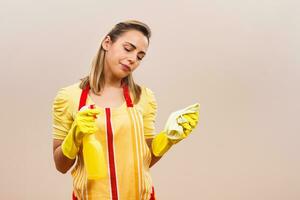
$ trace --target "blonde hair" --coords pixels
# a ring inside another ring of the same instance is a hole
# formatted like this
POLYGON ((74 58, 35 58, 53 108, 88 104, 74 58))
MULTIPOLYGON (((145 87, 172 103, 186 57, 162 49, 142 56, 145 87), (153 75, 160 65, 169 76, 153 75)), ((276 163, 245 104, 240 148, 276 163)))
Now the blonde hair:
MULTIPOLYGON (((100 95, 101 90, 104 86, 105 82, 104 81, 104 67, 105 51, 102 46, 102 41, 100 47, 97 53, 92 62, 92 66, 89 75, 81 79, 80 89, 84 89, 89 83, 91 89, 95 94, 100 95)), ((112 29, 107 35, 111 38, 112 42, 114 42, 127 31, 134 30, 140 31, 143 35, 147 37, 149 45, 149 40, 151 36, 151 31, 149 27, 145 24, 139 21, 135 20, 129 20, 118 23, 112 29)), ((137 84, 134 81, 132 74, 130 74, 122 80, 126 84, 127 84, 130 91, 132 92, 135 104, 139 102, 140 97, 141 93, 141 87, 137 84)))

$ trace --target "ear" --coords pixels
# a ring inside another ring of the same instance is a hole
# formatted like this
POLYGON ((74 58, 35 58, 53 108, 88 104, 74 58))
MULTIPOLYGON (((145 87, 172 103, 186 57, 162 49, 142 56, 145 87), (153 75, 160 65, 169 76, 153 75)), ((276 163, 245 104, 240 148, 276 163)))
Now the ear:
POLYGON ((112 42, 110 36, 106 36, 102 42, 102 48, 107 51, 107 49, 108 51, 110 47, 112 42))

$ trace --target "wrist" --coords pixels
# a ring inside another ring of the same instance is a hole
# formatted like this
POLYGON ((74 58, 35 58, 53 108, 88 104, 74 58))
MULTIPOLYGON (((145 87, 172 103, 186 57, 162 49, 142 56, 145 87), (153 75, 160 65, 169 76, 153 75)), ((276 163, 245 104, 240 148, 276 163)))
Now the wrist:
POLYGON ((75 131, 74 127, 72 127, 66 137, 62 143, 61 147, 62 151, 63 154, 70 159, 75 159, 77 154, 79 150, 80 143, 79 142, 75 140, 75 131))
POLYGON ((61 148, 63 155, 70 159, 73 159, 71 160, 75 159, 78 152, 78 148, 76 147, 74 143, 73 144, 71 143, 67 140, 66 141, 67 137, 63 142, 61 146, 61 148))
POLYGON ((161 132, 155 136, 153 140, 152 141, 152 145, 151 143, 152 148, 152 152, 156 157, 160 157, 164 155, 171 147, 173 144, 173 143, 168 137, 165 131, 163 131, 161 132))

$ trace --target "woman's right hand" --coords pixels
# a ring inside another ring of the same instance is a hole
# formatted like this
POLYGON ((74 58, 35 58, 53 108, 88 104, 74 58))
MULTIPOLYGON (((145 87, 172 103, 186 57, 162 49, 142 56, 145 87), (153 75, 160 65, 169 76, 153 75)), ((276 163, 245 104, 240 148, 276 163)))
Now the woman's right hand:
POLYGON ((74 136, 75 134, 74 140, 75 144, 79 147, 81 145, 82 141, 82 139, 84 136, 92 134, 96 132, 97 128, 95 119, 97 118, 96 115, 100 114, 100 110, 96 108, 93 108, 93 105, 89 106, 86 106, 82 107, 78 113, 76 114, 75 119, 72 125, 72 128, 74 125, 74 136))
POLYGON ((96 108, 93 108, 93 105, 89 106, 86 106, 82 107, 78 113, 77 113, 70 129, 68 133, 61 146, 63 154, 67 157, 74 160, 79 150, 79 148, 82 142, 83 137, 95 133, 97 129, 96 123, 95 119, 97 118, 96 115, 100 114, 100 110, 96 108))

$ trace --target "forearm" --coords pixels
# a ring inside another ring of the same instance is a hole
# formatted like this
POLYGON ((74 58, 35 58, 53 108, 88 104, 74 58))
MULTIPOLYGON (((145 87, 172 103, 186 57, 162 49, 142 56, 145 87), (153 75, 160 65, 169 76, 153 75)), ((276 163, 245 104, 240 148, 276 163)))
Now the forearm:
POLYGON ((62 173, 66 173, 73 165, 74 164, 76 159, 70 159, 64 155, 62 151, 61 146, 59 146, 55 149, 54 154, 54 158, 56 169, 62 173))
POLYGON ((151 150, 151 155, 152 153, 151 157, 152 156, 151 158, 151 162, 149 167, 151 168, 155 163, 159 161, 162 157, 156 157, 152 152, 151 150))

